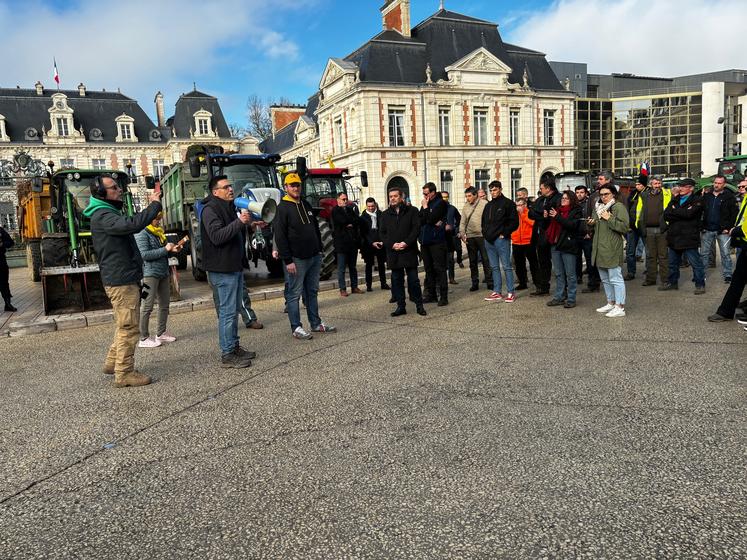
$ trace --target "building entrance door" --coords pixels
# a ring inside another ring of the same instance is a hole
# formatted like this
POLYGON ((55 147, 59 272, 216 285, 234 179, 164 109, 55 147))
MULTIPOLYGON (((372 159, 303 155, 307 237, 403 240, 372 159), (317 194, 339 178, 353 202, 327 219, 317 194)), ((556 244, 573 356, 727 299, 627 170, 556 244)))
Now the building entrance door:
POLYGON ((399 176, 395 176, 390 179, 387 185, 387 193, 390 188, 395 187, 402 189, 404 199, 409 201, 410 195, 409 186, 407 182, 403 177, 399 176))

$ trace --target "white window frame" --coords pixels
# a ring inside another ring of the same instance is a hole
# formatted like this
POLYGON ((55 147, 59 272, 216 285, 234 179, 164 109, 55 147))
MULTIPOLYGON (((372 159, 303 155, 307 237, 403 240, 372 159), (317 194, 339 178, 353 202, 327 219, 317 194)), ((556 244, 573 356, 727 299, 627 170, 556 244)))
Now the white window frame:
POLYGON ((197 119, 198 131, 198 135, 203 136, 208 135, 210 131, 209 126, 209 119, 203 117, 197 119))
POLYGON ((66 117, 61 117, 57 116, 56 119, 57 134, 62 137, 66 137, 70 136, 69 123, 69 119, 66 117))
POLYGON ((165 163, 165 159, 154 158, 156 159, 152 159, 152 169, 154 178, 159 179, 163 177, 164 173, 165 163))
POLYGON ((439 123, 439 137, 441 146, 450 146, 450 116, 451 110, 447 107, 439 107, 438 111, 439 123))
POLYGON ((474 146, 483 146, 488 145, 488 118, 489 112, 488 108, 482 107, 477 107, 473 109, 474 146))
POLYGON ((334 121, 334 128, 335 142, 337 150, 336 154, 337 153, 344 153, 344 136, 343 121, 341 117, 334 121))
POLYGON ((522 168, 510 168, 510 179, 512 198, 514 200, 516 200, 516 194, 519 188, 521 188, 522 168))
POLYGON ((73 158, 61 158, 60 161, 60 165, 59 169, 71 169, 75 168, 75 159, 73 158))
POLYGON ((402 147, 406 145, 405 140, 405 131, 404 127, 405 115, 405 107, 394 106, 392 107, 388 107, 388 127, 389 147, 402 147))
POLYGON ((95 170, 105 170, 107 167, 105 158, 92 158, 91 161, 92 169, 95 170))
POLYGON ((519 145, 519 138, 520 116, 520 109, 510 109, 509 114, 509 144, 513 146, 519 145))
POLYGON ((543 135, 544 145, 551 146, 555 145, 555 110, 545 109, 543 112, 543 135))
POLYGON ((488 185, 491 181, 489 169, 474 169, 474 185, 476 189, 483 188, 488 193, 488 185), (479 177, 478 179, 478 174, 483 174, 484 172, 484 177, 479 177))

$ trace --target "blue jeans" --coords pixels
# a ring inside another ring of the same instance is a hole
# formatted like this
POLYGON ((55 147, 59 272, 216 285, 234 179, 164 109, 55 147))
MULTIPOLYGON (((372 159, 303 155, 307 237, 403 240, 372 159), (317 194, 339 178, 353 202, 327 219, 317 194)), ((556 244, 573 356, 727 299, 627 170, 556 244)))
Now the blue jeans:
POLYGON ((239 342, 238 331, 238 308, 243 296, 243 272, 231 272, 227 273, 217 272, 208 272, 208 279, 211 286, 217 295, 218 303, 217 309, 218 315, 219 344, 223 355, 232 353, 239 342))
POLYGON ((319 281, 322 259, 321 255, 317 255, 307 259, 292 258, 296 268, 296 274, 290 274, 284 265, 286 276, 288 280, 287 301, 288 315, 292 333, 298 327, 302 326, 300 314, 299 300, 304 296, 308 320, 312 329, 319 326, 322 322, 318 313, 318 299, 319 281))
POLYGON ((634 229, 629 231, 627 235, 626 254, 626 262, 628 274, 635 275, 636 273, 636 258, 642 256, 644 251, 645 246, 642 242, 642 239, 637 230, 634 229))
POLYGON ((352 290, 358 287, 357 260, 357 250, 346 253, 338 252, 337 255, 337 268, 338 288, 341 290, 346 290, 345 269, 347 268, 349 273, 351 290, 352 290))
POLYGON ((730 243, 731 237, 727 234, 721 234, 717 231, 703 231, 701 238, 701 246, 700 253, 704 264, 710 256, 714 241, 718 241, 719 250, 721 259, 723 279, 732 277, 733 269, 732 260, 730 254, 730 243))
POLYGON ((576 253, 567 253, 559 251, 553 248, 551 252, 553 267, 555 275, 556 283, 554 299, 559 301, 563 299, 563 293, 567 288, 567 303, 576 303, 577 284, 576 269, 576 253))
POLYGON ((598 269, 600 277, 608 302, 613 302, 618 305, 623 306, 625 303, 626 293, 625 284, 622 273, 621 267, 617 267, 608 269, 599 267, 598 269))
POLYGON ((485 245, 492 271, 493 285, 493 291, 501 293, 502 289, 502 285, 501 266, 506 277, 507 293, 513 293, 515 289, 513 273, 513 269, 511 261, 511 240, 498 238, 493 242, 485 241, 485 245))
POLYGON ((699 250, 694 248, 677 251, 670 247, 668 250, 668 256, 669 272, 668 283, 677 286, 680 275, 680 265, 682 257, 686 257, 693 271, 693 281, 697 287, 705 287, 705 271, 699 250))

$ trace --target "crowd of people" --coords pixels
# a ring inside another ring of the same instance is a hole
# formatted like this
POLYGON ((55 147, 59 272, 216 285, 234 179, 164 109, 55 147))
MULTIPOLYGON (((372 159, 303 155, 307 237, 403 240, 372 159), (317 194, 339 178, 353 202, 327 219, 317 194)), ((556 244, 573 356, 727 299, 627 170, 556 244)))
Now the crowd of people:
MULTIPOLYGON (((601 172, 592 191, 585 184, 559 193, 551 176, 542 179, 536 199, 520 188, 514 201, 503 194, 501 181, 492 181, 486 190, 467 187, 461 212, 449 203, 448 195, 430 182, 423 185, 420 207, 410 204, 401 188, 389 188, 385 210, 368 197, 363 213, 341 192, 331 213, 340 297, 366 293, 359 288, 357 261, 359 251, 365 262, 365 291, 372 292, 375 268, 381 290, 391 290, 392 318, 406 315, 408 300, 420 315, 427 315, 426 303, 449 306, 449 284, 456 284, 455 266, 462 266, 462 243, 467 248, 472 293, 486 284, 485 302, 515 303, 519 293, 534 285, 529 297, 545 297, 547 306, 574 309, 579 291, 588 294, 605 291, 596 311, 608 318, 626 317, 626 282, 635 279, 638 245, 645 246, 645 279, 641 286, 657 286, 660 291, 678 290, 681 268, 690 266, 696 295, 705 293, 707 268, 713 246, 719 244, 723 280, 730 285, 719 307, 708 321, 738 321, 747 331, 747 303, 740 301, 747 277, 746 181, 740 182, 738 197, 725 188, 726 178, 717 175, 711 188, 695 194, 695 181, 686 178, 665 189, 660 178, 641 173, 631 194, 620 193, 610 172, 601 172), (418 271, 421 262, 426 272, 422 288, 418 271), (731 247, 736 248, 736 264, 732 266, 731 247)), ((91 202, 85 213, 91 220, 91 230, 105 288, 114 309, 116 331, 103 370, 115 376, 115 387, 147 385, 151 378, 134 370, 134 347, 153 348, 177 339, 167 331, 169 296, 169 256, 181 250, 181 245, 168 242, 160 225, 161 204, 156 193, 151 196, 149 207, 129 218, 122 211, 122 190, 112 178, 103 176, 93 185, 91 202), (159 311, 155 336, 150 336, 149 319, 157 300, 159 311)), ((263 328, 252 309, 244 278, 246 237, 251 228, 266 226, 234 206, 234 189, 226 175, 211 178, 199 217, 203 262, 213 294, 218 320, 218 340, 222 367, 241 368, 250 366, 257 353, 242 348, 238 331, 239 316, 248 328, 263 328)), ((285 192, 273 223, 276 258, 282 261, 285 274, 285 301, 292 338, 305 341, 317 334, 338 331, 319 317, 318 295, 323 249, 318 220, 311 205, 302 197, 302 178, 291 172, 284 179, 285 192), (308 329, 302 323, 300 301, 305 305, 308 329)))

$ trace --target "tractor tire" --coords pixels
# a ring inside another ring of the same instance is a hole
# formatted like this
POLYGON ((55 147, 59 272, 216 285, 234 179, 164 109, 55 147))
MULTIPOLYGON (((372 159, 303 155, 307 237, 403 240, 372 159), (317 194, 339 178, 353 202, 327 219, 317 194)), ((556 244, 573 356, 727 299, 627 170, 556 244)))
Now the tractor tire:
POLYGON ((27 242, 26 251, 27 261, 27 265, 29 272, 30 279, 34 282, 38 282, 41 281, 41 270, 42 266, 41 249, 41 242, 38 240, 32 240, 27 242))
POLYGON ((202 268, 200 233, 200 224, 193 209, 190 213, 190 250, 192 265, 192 274, 195 280, 202 282, 207 280, 207 274, 202 268))
POLYGON ((51 237, 41 239, 41 260, 43 268, 66 266, 70 266, 70 258, 69 239, 66 237, 51 237))
POLYGON ((317 216, 321 236, 322 248, 322 260, 320 276, 320 280, 328 280, 336 270, 336 254, 334 248, 333 234, 330 226, 327 220, 317 216))

